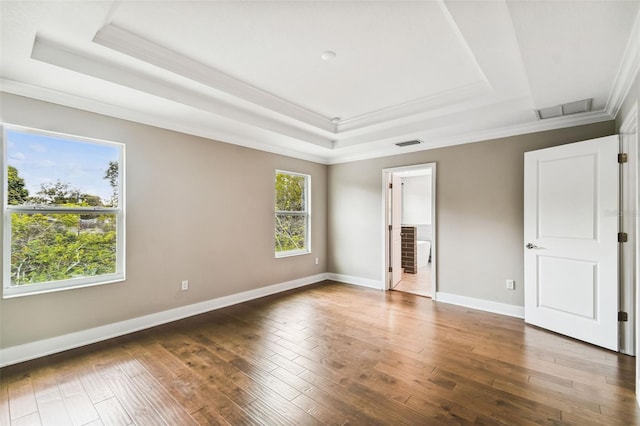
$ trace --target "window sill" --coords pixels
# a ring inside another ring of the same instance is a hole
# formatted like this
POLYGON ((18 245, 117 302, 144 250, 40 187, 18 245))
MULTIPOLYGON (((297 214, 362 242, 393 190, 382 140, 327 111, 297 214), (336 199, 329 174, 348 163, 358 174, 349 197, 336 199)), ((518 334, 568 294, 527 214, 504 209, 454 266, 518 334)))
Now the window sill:
POLYGON ((309 254, 312 252, 309 250, 297 250, 293 251, 279 252, 275 253, 275 257, 276 259, 281 258, 291 257, 309 254))
POLYGON ((69 280, 36 284, 31 284, 19 286, 4 287, 2 298, 8 299, 36 295, 62 291, 102 285, 126 281, 124 274, 101 275, 100 280, 93 280, 85 278, 81 278, 76 280, 69 280))

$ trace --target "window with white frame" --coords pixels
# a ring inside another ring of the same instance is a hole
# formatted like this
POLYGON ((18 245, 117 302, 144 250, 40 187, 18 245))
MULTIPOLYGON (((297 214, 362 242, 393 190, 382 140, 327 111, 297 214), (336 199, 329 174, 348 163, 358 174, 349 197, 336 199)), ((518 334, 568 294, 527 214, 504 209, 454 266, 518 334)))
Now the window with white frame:
POLYGON ((284 171, 276 170, 275 181, 275 257, 282 257, 310 253, 310 176, 308 175, 284 171))
POLYGON ((124 280, 124 144, 71 136, 15 126, 3 125, 4 168, 3 203, 3 297, 11 297, 102 284, 124 280))

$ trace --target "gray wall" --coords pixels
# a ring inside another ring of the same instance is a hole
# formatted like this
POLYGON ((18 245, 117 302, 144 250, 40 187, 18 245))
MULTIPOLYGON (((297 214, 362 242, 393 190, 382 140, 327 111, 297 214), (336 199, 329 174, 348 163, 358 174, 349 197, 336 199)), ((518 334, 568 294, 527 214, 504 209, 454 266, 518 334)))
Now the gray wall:
POLYGON ((411 176, 402 178, 402 224, 422 224, 431 225, 431 192, 432 180, 429 174, 424 176, 411 176))
POLYGON ((523 305, 523 153, 527 151, 614 134, 615 122, 610 121, 596 124, 518 136, 330 166, 328 178, 329 208, 329 272, 382 281, 383 220, 382 215, 382 169, 392 167, 437 162, 436 189, 436 209, 438 291, 515 305, 523 305), (516 291, 505 290, 505 279, 516 279, 516 291))
POLYGON ((0 348, 13 346, 137 317, 244 291, 326 272, 326 244, 327 166, 209 140, 2 93, 0 100, 2 122, 126 143, 127 239, 127 282, 4 300, 0 301, 0 348), (279 169, 310 174, 312 181, 312 254, 274 260, 274 169, 279 169), (185 292, 179 290, 181 279, 190 280, 190 290, 185 292), (314 258, 319 256, 319 265, 315 265, 314 258))

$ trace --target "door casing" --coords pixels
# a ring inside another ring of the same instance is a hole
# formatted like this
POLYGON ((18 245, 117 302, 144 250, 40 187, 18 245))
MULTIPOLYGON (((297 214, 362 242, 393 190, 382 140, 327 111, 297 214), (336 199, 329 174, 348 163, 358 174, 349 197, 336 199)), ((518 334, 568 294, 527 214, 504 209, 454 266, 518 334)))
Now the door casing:
POLYGON ((390 244, 389 231, 388 227, 391 222, 391 203, 390 194, 388 189, 392 174, 396 173, 428 169, 431 169, 432 174, 431 187, 431 210, 432 224, 431 265, 432 300, 436 300, 437 296, 437 226, 436 203, 437 198, 436 193, 436 162, 388 168, 382 169, 382 222, 383 244, 381 256, 383 268, 382 272, 383 282, 383 289, 388 291, 391 287, 391 274, 389 273, 390 259, 390 244))

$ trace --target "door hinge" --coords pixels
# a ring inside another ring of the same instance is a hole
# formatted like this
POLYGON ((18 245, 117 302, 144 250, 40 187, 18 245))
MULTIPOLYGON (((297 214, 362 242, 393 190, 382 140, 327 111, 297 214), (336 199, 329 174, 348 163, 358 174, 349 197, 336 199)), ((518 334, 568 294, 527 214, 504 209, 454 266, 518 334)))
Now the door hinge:
POLYGON ((619 232, 618 235, 618 241, 619 243, 623 243, 628 241, 628 234, 625 232, 619 232))
POLYGON ((618 311, 618 321, 621 322, 627 322, 628 320, 628 314, 629 313, 620 311, 619 313, 618 311))
POLYGON ((391 232, 393 228, 392 225, 388 225, 389 232, 390 230, 391 232))
POLYGON ((393 184, 391 183, 389 183, 389 189, 392 189, 393 188, 393 184))
POLYGON ((628 162, 628 154, 626 153, 619 153, 618 156, 618 163, 620 163, 620 164, 628 162))
POLYGON ((388 272, 392 272, 392 267, 389 267, 388 272))

